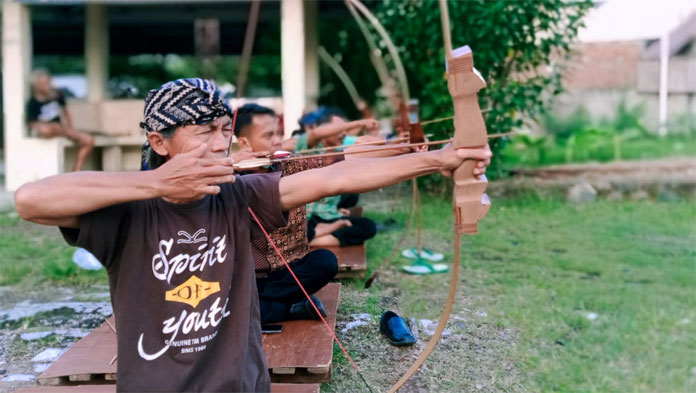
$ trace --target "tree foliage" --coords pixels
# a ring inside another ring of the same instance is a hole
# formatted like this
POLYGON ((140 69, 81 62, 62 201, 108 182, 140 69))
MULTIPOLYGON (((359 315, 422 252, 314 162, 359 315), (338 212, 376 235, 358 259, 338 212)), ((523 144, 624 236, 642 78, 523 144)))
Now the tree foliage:
MULTIPOLYGON (((562 90, 559 61, 568 55, 584 16, 593 4, 591 0, 486 1, 482 0, 456 1, 449 0, 449 9, 453 48, 467 44, 473 49, 475 65, 489 85, 478 94, 481 108, 491 110, 484 115, 489 133, 506 132, 522 125, 525 118, 537 116, 543 109, 545 101, 562 90)), ((438 2, 433 0, 387 0, 377 5, 377 15, 400 50, 407 71, 412 98, 419 98, 422 119, 438 118, 452 114, 453 110, 445 79, 445 58, 438 2)), ((452 122, 443 122, 427 126, 425 131, 439 137, 451 134, 452 122)), ((499 139, 491 143, 495 151, 502 147, 499 139)), ((493 169, 497 166, 494 160, 493 169)))

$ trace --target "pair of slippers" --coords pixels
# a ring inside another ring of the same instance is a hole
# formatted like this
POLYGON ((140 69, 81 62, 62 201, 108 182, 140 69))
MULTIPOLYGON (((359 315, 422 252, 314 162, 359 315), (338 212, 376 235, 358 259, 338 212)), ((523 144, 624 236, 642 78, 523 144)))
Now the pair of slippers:
POLYGON ((404 319, 392 311, 387 311, 382 314, 380 322, 380 332, 386 336, 389 339, 390 343, 396 346, 406 346, 414 344, 416 341, 404 319))
POLYGON ((439 262, 444 259, 444 255, 425 248, 421 249, 420 254, 416 248, 410 248, 402 251, 402 256, 403 256, 409 259, 413 259, 414 261, 411 265, 402 267, 404 271, 411 274, 422 275, 437 273, 445 273, 449 271, 449 265, 442 263, 435 263, 431 264, 430 262, 439 262))

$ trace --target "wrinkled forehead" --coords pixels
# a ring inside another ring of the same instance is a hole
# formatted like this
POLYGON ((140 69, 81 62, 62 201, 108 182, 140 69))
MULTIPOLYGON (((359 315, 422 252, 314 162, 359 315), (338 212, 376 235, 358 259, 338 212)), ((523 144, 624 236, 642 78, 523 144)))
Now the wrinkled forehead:
POLYGON ((227 126, 231 126, 232 120, 229 115, 224 115, 215 118, 209 122, 198 124, 191 124, 182 126, 181 128, 199 129, 200 128, 218 128, 227 126))

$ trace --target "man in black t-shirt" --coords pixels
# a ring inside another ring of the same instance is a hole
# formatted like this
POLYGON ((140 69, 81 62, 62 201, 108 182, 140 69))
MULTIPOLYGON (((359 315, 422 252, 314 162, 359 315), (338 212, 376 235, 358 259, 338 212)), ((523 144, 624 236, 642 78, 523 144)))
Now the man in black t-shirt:
POLYGON ((40 137, 46 138, 57 137, 66 137, 79 145, 75 164, 72 170, 80 172, 94 145, 94 138, 90 134, 77 131, 72 128, 72 120, 69 112, 66 107, 65 96, 51 85, 51 75, 45 70, 38 70, 34 72, 32 83, 32 95, 27 104, 26 112, 28 125, 40 137))
POLYGON ((232 135, 232 112, 213 82, 200 79, 183 79, 167 83, 147 94, 143 127, 147 130, 148 146, 144 149, 150 171, 128 172, 83 172, 63 174, 25 184, 15 192, 15 207, 21 218, 41 224, 59 226, 68 243, 82 247, 93 253, 107 268, 118 333, 118 391, 149 392, 201 391, 210 392, 270 392, 270 379, 263 352, 251 242, 287 224, 286 211, 329 195, 372 190, 415 176, 438 172, 450 175, 466 158, 479 161, 472 174, 482 176, 491 157, 488 149, 446 149, 393 157, 347 161, 282 177, 277 173, 235 176, 234 161, 228 156, 232 135))

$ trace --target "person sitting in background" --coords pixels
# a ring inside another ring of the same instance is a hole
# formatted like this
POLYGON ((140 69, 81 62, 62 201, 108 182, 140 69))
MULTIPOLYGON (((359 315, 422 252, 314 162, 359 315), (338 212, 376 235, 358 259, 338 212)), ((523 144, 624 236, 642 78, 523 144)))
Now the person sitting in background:
POLYGON ((73 169, 75 171, 80 171, 94 146, 94 138, 90 134, 77 131, 72 128, 72 117, 67 109, 64 95, 58 90, 53 87, 50 74, 45 70, 40 69, 34 72, 32 80, 32 95, 27 104, 27 122, 31 130, 35 132, 37 136, 44 138, 65 137, 75 142, 78 146, 77 157, 73 169))
POLYGON ((294 140, 296 138, 295 150, 297 151, 306 149, 336 146, 341 145, 343 140, 346 135, 356 135, 363 131, 370 131, 378 129, 379 123, 373 119, 365 119, 348 122, 344 121, 341 122, 332 120, 338 112, 322 107, 303 116, 299 122, 300 126, 300 130, 293 133, 294 140), (327 142, 332 144, 326 146, 327 142))
POLYGON ((363 217, 349 216, 350 212, 346 209, 338 207, 341 202, 342 195, 323 198, 316 202, 307 205, 307 214, 308 220, 307 235, 310 246, 315 247, 347 246, 360 244, 376 235, 376 226, 373 220, 363 217))
MULTIPOLYGON (((261 324, 268 324, 287 320, 310 319, 320 319, 287 268, 264 237, 252 241, 252 247, 259 300, 261 324)), ((322 303, 314 294, 335 278, 338 269, 337 258, 331 251, 324 249, 310 250, 306 233, 306 215, 305 204, 289 210, 288 225, 277 229, 269 234, 275 243, 281 247, 292 269, 322 314, 327 315, 322 303)), ((233 157, 239 161, 251 157, 256 153, 267 154, 275 152, 280 148, 282 139, 278 132, 279 127, 276 114, 272 109, 255 104, 246 104, 236 110, 236 119, 233 130, 238 142, 239 150, 233 157)), ((278 162, 270 167, 249 171, 251 173, 267 173, 280 172, 284 177, 302 171, 329 165, 335 162, 342 161, 344 157, 328 157, 303 160, 278 162)))
MULTIPOLYGON (((357 205, 360 194, 347 194, 343 195, 328 197, 307 206, 308 227, 308 238, 312 247, 346 246, 360 244, 376 235, 376 224, 372 220, 363 217, 351 216, 348 209, 357 205)), ((358 140, 356 136, 361 130, 355 127, 349 128, 350 123, 345 119, 340 112, 324 112, 318 120, 319 124, 315 129, 329 128, 338 129, 345 128, 342 132, 328 135, 320 141, 325 147, 334 147, 346 144, 353 144, 358 140)), ((365 124, 364 128, 370 130, 377 129, 379 125, 374 119, 359 121, 365 124)), ((397 154, 393 151, 387 151, 382 154, 389 155, 397 154)))

